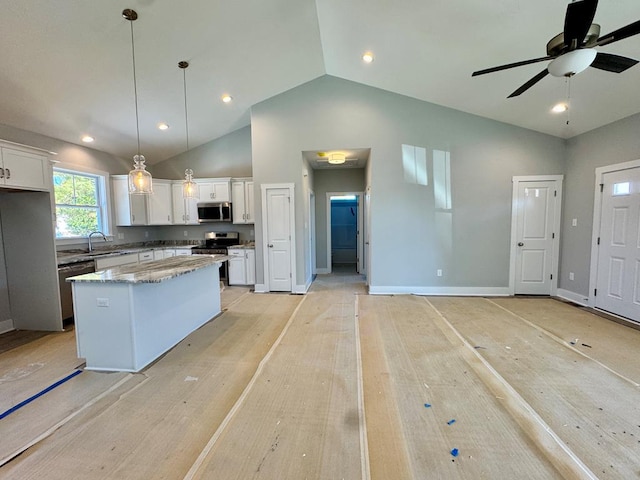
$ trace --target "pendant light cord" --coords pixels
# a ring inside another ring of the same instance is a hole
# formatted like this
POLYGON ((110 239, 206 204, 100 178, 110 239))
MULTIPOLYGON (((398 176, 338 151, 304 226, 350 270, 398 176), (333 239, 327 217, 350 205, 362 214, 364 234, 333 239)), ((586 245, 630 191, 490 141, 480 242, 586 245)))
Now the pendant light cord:
POLYGON ((135 113, 136 117, 137 146, 137 154, 140 155, 140 142, 139 119, 138 107, 137 84, 135 54, 134 31, 133 26, 133 22, 134 21, 130 20, 131 33, 132 53, 133 74, 134 84, 135 113))
POLYGON ((184 101, 185 120, 186 140, 186 144, 187 152, 189 149, 189 134, 188 119, 187 98, 186 75, 186 69, 189 64, 185 62, 187 66, 181 67, 183 71, 183 79, 184 101))

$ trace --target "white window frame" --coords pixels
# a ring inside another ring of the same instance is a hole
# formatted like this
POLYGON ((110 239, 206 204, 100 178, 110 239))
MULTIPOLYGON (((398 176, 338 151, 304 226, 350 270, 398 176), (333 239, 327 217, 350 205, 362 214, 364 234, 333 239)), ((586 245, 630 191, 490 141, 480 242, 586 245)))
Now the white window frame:
MULTIPOLYGON (((102 230, 109 240, 113 238, 110 206, 109 173, 107 172, 82 166, 71 164, 67 164, 60 162, 53 167, 53 172, 58 171, 73 174, 95 176, 98 181, 98 190, 99 214, 101 217, 102 230)), ((81 242, 86 237, 56 237, 56 244, 61 245, 76 244, 81 242)), ((57 205, 55 202, 55 186, 54 187, 53 196, 54 206, 54 212, 57 205)))

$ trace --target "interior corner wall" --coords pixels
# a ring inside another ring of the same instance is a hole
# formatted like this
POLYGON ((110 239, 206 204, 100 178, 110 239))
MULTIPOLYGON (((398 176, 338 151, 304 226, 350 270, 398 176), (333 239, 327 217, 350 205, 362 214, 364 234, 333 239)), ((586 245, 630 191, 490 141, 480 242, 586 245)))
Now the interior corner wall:
POLYGON ((595 168, 640 159, 640 113, 572 138, 566 141, 566 171, 564 189, 563 220, 562 226, 559 288, 583 297, 589 297, 589 285, 595 185, 595 168), (574 281, 569 280, 569 272, 574 272, 574 281), (572 226, 572 219, 577 220, 577 226, 572 226))
POLYGON ((320 269, 325 269, 330 267, 327 263, 328 254, 327 253, 328 244, 327 235, 327 218, 328 218, 326 193, 331 192, 364 192, 365 188, 365 169, 347 169, 320 169, 315 172, 314 190, 316 194, 316 266, 320 269))
POLYGON ((251 127, 247 126, 217 139, 192 149, 184 153, 153 165, 149 169, 153 175, 159 178, 175 180, 184 178, 185 169, 190 168, 194 171, 194 178, 243 177, 252 177, 251 127))
MULTIPOLYGON (((369 284, 380 291, 422 292, 439 287, 508 287, 509 269, 512 177, 516 175, 564 174, 564 141, 558 138, 483 118, 330 76, 323 76, 252 107, 252 141, 253 177, 256 184, 294 183, 296 190, 295 203, 297 281, 303 280, 305 263, 302 228, 304 216, 301 192, 302 172, 301 151, 322 149, 329 145, 339 145, 345 148, 370 148, 371 226, 369 284), (412 145, 449 152, 451 161, 451 209, 445 212, 435 210, 433 182, 426 186, 405 183, 402 167, 401 144, 412 145), (443 269, 443 277, 436 277, 436 269, 443 269)), ((261 218, 257 217, 256 224, 256 263, 257 283, 264 283, 261 218)), ((261 198, 256 195, 256 211, 261 211, 261 198)))

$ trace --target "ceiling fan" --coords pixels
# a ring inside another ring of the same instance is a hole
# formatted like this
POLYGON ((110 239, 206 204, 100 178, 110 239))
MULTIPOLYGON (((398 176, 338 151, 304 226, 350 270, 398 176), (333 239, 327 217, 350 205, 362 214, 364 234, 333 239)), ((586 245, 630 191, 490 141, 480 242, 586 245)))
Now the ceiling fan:
POLYGON ((606 35, 600 36, 600 25, 592 23, 598 4, 597 0, 576 0, 568 5, 565 16, 564 31, 551 39, 547 44, 547 56, 499 66, 473 72, 472 77, 495 72, 525 65, 551 60, 547 67, 512 93, 508 98, 519 96, 549 74, 558 77, 570 77, 584 70, 590 66, 598 69, 615 73, 621 73, 638 63, 636 59, 596 51, 595 47, 607 45, 640 33, 640 20, 612 32, 606 35))

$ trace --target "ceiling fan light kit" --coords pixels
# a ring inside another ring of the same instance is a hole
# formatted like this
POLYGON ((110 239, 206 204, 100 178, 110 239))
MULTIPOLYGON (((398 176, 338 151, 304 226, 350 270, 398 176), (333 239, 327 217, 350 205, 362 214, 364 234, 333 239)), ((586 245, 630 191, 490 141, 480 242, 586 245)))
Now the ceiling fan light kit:
POLYGON ((583 71, 590 66, 597 69, 614 73, 621 73, 637 64, 637 60, 612 54, 596 51, 595 47, 607 45, 622 40, 640 33, 640 20, 625 26, 600 37, 600 25, 593 23, 598 3, 598 0, 575 0, 567 6, 563 32, 552 38, 547 44, 547 56, 508 64, 473 72, 472 76, 483 75, 517 67, 552 60, 547 67, 512 93, 508 98, 518 96, 533 86, 549 74, 556 77, 570 77, 583 71))

